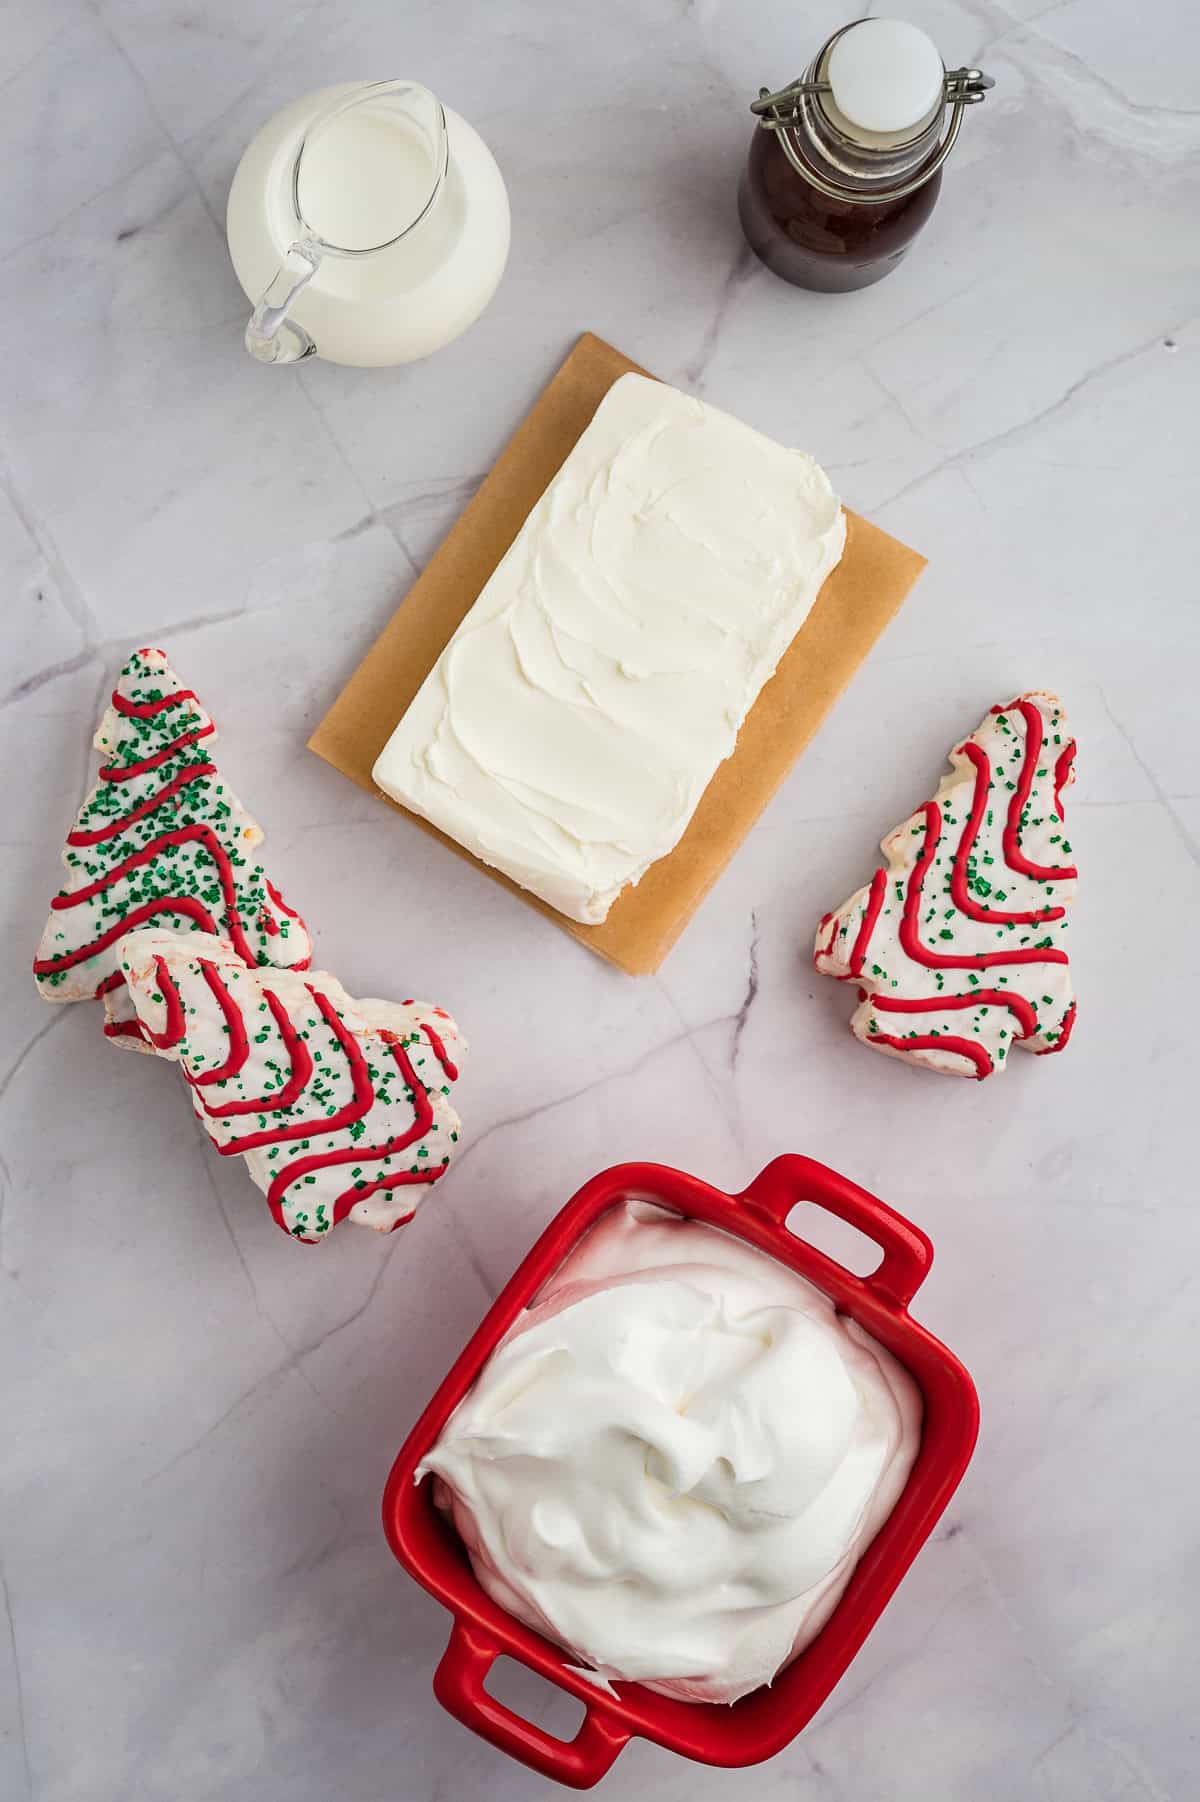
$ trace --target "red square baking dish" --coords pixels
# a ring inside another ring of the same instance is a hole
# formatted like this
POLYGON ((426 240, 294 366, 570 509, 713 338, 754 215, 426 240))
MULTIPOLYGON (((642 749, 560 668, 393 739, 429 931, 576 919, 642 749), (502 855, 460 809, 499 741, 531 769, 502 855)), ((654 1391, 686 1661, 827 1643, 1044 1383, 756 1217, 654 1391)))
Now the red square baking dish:
POLYGON ((383 1502, 384 1531, 398 1560, 455 1618, 449 1642, 434 1677, 434 1693, 450 1713, 499 1748, 551 1778, 577 1788, 590 1787, 601 1778, 635 1734, 697 1761, 726 1767, 750 1765, 775 1755, 799 1733, 839 1681, 952 1496, 974 1449, 980 1412, 972 1380, 958 1358, 908 1315, 908 1305, 927 1274, 934 1253, 926 1235, 879 1199, 823 1165, 800 1155, 784 1155, 769 1164, 743 1193, 732 1196, 675 1169, 648 1164, 622 1164, 596 1176, 562 1209, 516 1271, 415 1425, 392 1468, 383 1502), (818 1637, 769 1685, 731 1705, 688 1703, 660 1695, 638 1683, 619 1683, 610 1695, 570 1668, 563 1650, 506 1613, 481 1588, 453 1528, 432 1502, 431 1482, 415 1482, 417 1467, 509 1328, 579 1241, 605 1212, 629 1198, 651 1202, 755 1245, 811 1282, 908 1367, 924 1398, 921 1449, 900 1499, 859 1563, 843 1596, 818 1637), (558 1739, 501 1704, 484 1687, 490 1667, 501 1654, 517 1660, 584 1702, 587 1717, 572 1741, 558 1739), (799 1201, 812 1202, 849 1223, 880 1246, 882 1259, 871 1275, 857 1276, 788 1229, 787 1217, 799 1201))

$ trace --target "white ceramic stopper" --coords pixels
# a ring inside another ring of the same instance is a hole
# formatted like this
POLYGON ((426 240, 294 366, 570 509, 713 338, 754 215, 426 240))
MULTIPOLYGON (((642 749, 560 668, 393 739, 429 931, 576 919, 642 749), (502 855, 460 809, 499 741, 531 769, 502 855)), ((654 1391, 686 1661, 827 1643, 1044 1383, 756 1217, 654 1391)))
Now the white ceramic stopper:
POLYGON ((940 99, 945 70, 940 55, 929 36, 910 23, 891 19, 869 19, 853 27, 837 40, 828 58, 827 75, 836 109, 852 124, 872 133, 894 133, 919 124, 929 115, 940 99))

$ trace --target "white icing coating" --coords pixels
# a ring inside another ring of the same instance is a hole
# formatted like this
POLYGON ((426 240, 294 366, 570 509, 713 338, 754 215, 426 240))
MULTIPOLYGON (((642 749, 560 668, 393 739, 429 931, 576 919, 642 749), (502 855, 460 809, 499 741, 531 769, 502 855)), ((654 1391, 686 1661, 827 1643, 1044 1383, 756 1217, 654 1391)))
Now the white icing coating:
POLYGON ((111 1041, 119 1047, 147 1055, 154 1055, 154 1047, 141 1036, 140 1030, 132 1031, 137 1023, 137 1011, 124 984, 118 988, 104 994, 102 1000, 105 1022, 105 1029, 111 1041))
POLYGON ((264 1195, 280 1185, 277 1219, 292 1236, 314 1243, 326 1236, 349 1203, 347 1217, 384 1233, 409 1219, 450 1160, 461 1124, 448 1099, 451 1080, 434 1041, 439 1041, 456 1075, 466 1047, 451 1016, 427 1003, 355 999, 327 972, 248 969, 228 942, 211 936, 147 929, 128 934, 119 945, 127 989, 144 1029, 161 1036, 171 1027, 172 989, 183 1006, 182 1036, 157 1050, 181 1066, 197 1116, 219 1150, 253 1134, 267 1141, 239 1155, 264 1195), (237 1073, 219 1081, 199 1081, 229 1060, 232 1041, 225 1012, 203 971, 205 963, 214 969, 246 1029, 248 1055, 237 1073), (281 1107, 274 1098, 287 1088, 298 1062, 267 999, 274 996, 311 1059, 312 1073, 293 1100, 281 1107), (336 1014, 338 1027, 363 1056, 358 1081, 339 1032, 321 1011, 317 996, 324 997, 336 1014), (249 1097, 261 1099, 261 1108, 222 1117, 209 1111, 249 1097), (408 1085, 404 1066, 396 1057, 388 1039, 397 1039, 422 1095, 408 1085), (331 1131, 326 1122, 343 1111, 351 1117, 331 1131), (425 1110, 425 1131, 415 1133, 425 1110))
POLYGON ((938 814, 937 849, 922 877, 920 905, 913 914, 919 945, 935 958, 967 957, 969 967, 932 967, 907 952, 903 940, 905 912, 916 868, 927 847, 926 810, 920 809, 883 838, 882 902, 868 931, 873 885, 864 886, 819 924, 813 956, 817 971, 858 984, 862 997, 850 1025, 856 1037, 878 1051, 944 1074, 981 1078, 1003 1067, 1014 1043, 1041 1055, 1063 1049, 1072 1028, 1075 1003, 1068 952, 1069 922, 1065 915, 1078 887, 1059 792, 1074 780, 1073 745, 1061 700, 1045 691, 1032 691, 989 713, 978 729, 950 753, 951 768, 932 798, 938 814), (1022 702, 1041 720, 1041 741, 1021 819, 1017 845, 1024 859, 1044 870, 1070 872, 1038 878, 1011 864, 1005 850, 1005 826, 1029 748, 1022 702), (966 747, 977 746, 987 763, 986 803, 963 871, 970 907, 995 915, 1042 912, 1057 917, 1015 922, 968 916, 951 892, 954 867, 982 778, 966 747), (937 1045, 937 1039, 965 1040, 976 1049, 972 1055, 937 1045), (896 1011, 895 1002, 923 1003, 919 1011, 896 1011), (950 1005, 964 995, 972 998, 969 1007, 950 1005), (1033 961, 1011 961, 1014 952, 1033 961))
POLYGON ((632 1201, 604 1216, 509 1332, 417 1473, 437 1473, 439 1502, 449 1508, 481 1584, 502 1607, 565 1647, 572 1661, 606 1680, 636 1680, 683 1700, 729 1702, 765 1684, 812 1640, 831 1614, 858 1560, 898 1500, 920 1445, 921 1400, 913 1381, 896 1360, 794 1272, 730 1235, 632 1201))
POLYGON ((619 893, 677 844, 715 770, 734 748, 738 730, 843 553, 845 519, 826 475, 808 455, 781 447, 725 414, 648 378, 628 373, 616 382, 431 672, 374 765, 374 781, 388 794, 572 919, 600 923, 619 893))
MULTIPOLYGON (((210 715, 182 682, 160 649, 135 650, 122 669, 92 742, 102 757, 102 772, 79 810, 62 855, 68 873, 49 914, 37 952, 35 972, 42 997, 51 1003, 104 997, 108 1027, 131 1024, 134 1012, 119 991, 106 988, 117 970, 119 937, 130 914, 152 910, 155 924, 185 931, 234 930, 228 907, 234 905, 248 958, 265 965, 297 966, 311 957, 312 945, 304 923, 274 890, 254 853, 265 836, 212 763, 217 732, 210 715), (227 865, 231 894, 225 894, 221 863, 227 865)), ((121 1032, 113 1042, 128 1048, 145 1049, 137 1035, 121 1032)))

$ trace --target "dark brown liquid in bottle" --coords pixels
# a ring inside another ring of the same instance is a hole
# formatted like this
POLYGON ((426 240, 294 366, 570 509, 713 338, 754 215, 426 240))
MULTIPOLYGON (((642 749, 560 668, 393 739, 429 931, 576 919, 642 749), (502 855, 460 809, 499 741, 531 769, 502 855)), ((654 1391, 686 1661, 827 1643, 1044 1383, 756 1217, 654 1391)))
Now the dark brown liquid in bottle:
POLYGON ((744 234, 756 254, 772 271, 794 285, 823 292, 844 292, 863 288, 881 279, 900 262, 935 207, 941 184, 940 170, 906 198, 861 204, 829 198, 807 182, 791 164, 774 131, 758 128, 754 132, 739 192, 739 211, 744 234))

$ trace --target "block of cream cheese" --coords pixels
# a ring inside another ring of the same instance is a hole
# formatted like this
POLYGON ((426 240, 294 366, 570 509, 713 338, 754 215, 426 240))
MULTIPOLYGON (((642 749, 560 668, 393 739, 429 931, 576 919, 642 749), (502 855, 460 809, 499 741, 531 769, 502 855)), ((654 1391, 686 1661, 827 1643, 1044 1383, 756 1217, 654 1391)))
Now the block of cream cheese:
POLYGON ((374 765, 373 779, 384 792, 574 921, 602 923, 619 893, 677 845, 718 765, 733 751, 739 729, 842 554, 846 523, 828 478, 811 457, 779 445, 714 408, 646 377, 627 373, 615 383, 440 657, 374 765))

